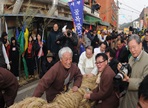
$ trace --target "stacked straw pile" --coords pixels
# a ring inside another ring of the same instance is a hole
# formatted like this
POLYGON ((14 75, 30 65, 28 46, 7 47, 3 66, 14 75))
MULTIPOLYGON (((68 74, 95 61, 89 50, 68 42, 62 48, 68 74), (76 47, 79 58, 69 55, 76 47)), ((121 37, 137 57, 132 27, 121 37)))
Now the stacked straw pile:
POLYGON ((62 93, 56 96, 56 97, 53 101, 52 103, 48 103, 44 100, 40 98, 32 97, 27 98, 22 101, 18 103, 16 103, 12 106, 9 108, 91 108, 91 107, 93 104, 93 102, 91 102, 83 98, 84 94, 88 91, 86 91, 88 88, 92 90, 93 89, 94 89, 96 82, 95 84, 96 78, 97 77, 92 77, 90 78, 84 77, 80 88, 79 87, 78 92, 74 92, 71 90, 67 91, 69 92, 63 93, 62 93))

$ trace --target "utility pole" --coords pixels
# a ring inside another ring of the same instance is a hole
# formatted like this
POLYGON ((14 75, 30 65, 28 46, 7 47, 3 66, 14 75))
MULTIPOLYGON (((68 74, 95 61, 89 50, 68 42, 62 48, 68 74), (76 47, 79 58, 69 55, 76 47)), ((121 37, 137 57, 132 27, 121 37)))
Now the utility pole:
POLYGON ((119 1, 117 0, 117 32, 119 29, 119 1))

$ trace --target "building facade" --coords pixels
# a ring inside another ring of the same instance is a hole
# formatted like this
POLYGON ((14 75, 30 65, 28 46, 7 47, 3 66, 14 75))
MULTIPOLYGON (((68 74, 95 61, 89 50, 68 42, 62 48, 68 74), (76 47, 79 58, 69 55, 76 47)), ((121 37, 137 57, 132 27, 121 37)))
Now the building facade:
POLYGON ((148 7, 144 8, 140 14, 140 26, 144 28, 144 29, 148 29, 148 7))
MULTIPOLYGON (((68 3, 69 0, 1 0, 0 7, 0 32, 1 34, 4 30, 5 32, 5 22, 7 22, 9 33, 13 36, 11 32, 15 33, 15 27, 19 27, 23 25, 22 24, 26 23, 27 27, 29 27, 32 29, 30 30, 38 29, 38 27, 45 22, 46 24, 48 22, 50 23, 46 26, 49 28, 51 28, 52 27, 54 23, 58 23, 60 26, 61 29, 65 24, 73 25, 73 22, 71 13, 69 8, 68 3)), ((91 7, 86 4, 84 4, 84 15, 90 18, 94 18, 97 22, 99 19, 99 12, 95 11, 92 15, 91 11, 91 7)), ((95 22, 90 22, 93 20, 87 18, 86 20, 84 16, 84 25, 84 26, 95 25, 95 22)))
POLYGON ((96 0, 101 6, 99 13, 100 11, 100 17, 102 20, 103 21, 110 23, 111 26, 117 28, 118 21, 118 17, 117 19, 118 15, 117 17, 118 8, 114 0, 96 0))

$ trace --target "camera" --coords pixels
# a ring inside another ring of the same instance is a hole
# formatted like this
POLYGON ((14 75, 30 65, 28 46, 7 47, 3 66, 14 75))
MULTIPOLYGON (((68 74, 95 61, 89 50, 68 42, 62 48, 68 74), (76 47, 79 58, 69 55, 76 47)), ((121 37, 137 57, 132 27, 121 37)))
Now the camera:
POLYGON ((67 32, 67 35, 69 38, 72 33, 69 29, 67 32))
POLYGON ((128 88, 129 82, 125 81, 123 81, 124 77, 124 75, 126 75, 130 77, 132 69, 130 65, 126 63, 122 63, 122 67, 120 69, 118 73, 113 79, 114 87, 115 91, 118 95, 119 98, 124 96, 126 93, 128 88))
POLYGON ((118 74, 114 77, 114 80, 122 80, 124 77, 124 75, 130 76, 131 72, 131 66, 130 65, 126 63, 122 63, 122 65, 120 69, 118 74))

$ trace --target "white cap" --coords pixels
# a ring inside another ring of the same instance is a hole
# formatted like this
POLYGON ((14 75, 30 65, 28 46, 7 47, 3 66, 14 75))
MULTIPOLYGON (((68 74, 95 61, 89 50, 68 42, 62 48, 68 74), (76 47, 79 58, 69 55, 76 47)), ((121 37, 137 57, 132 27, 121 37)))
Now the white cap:
POLYGON ((66 25, 62 28, 62 32, 66 32, 66 29, 67 25, 66 25))

